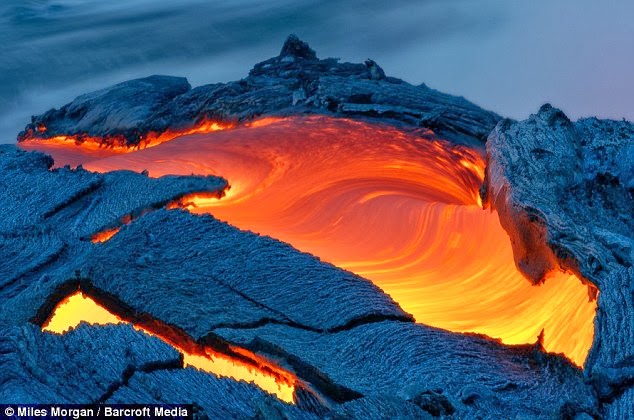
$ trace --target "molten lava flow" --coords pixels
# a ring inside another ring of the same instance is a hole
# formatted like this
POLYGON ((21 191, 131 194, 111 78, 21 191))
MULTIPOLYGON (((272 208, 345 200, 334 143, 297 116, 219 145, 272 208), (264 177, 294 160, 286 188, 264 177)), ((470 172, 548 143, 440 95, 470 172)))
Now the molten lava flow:
POLYGON ((169 129, 161 133, 154 132, 150 132, 142 139, 142 147, 138 148, 146 148, 155 146, 181 136, 203 133, 210 133, 216 131, 225 130, 236 126, 232 123, 215 121, 213 120, 204 119, 192 127, 179 130, 175 130, 169 129))
POLYGON ((199 192, 185 195, 178 199, 174 200, 166 205, 166 209, 170 210, 172 209, 185 208, 189 209, 197 206, 199 202, 208 202, 206 201, 216 202, 225 195, 225 191, 220 192, 199 192))
POLYGON ((89 159, 100 159, 124 153, 128 150, 122 146, 114 147, 108 147, 101 144, 101 138, 91 137, 84 137, 81 143, 77 136, 62 136, 64 135, 47 138, 40 138, 36 136, 28 136, 17 145, 26 150, 35 150, 43 152, 52 156, 55 162, 55 167, 60 167, 64 165, 68 165, 75 167, 89 159), (80 145, 82 147, 75 147, 80 145))
POLYGON ((482 182, 484 163, 477 153, 386 126, 326 117, 294 117, 207 135, 193 135, 179 138, 155 148, 90 162, 85 165, 90 170, 105 171, 118 169, 149 170, 152 176, 171 174, 211 174, 224 177, 232 185, 224 198, 192 197, 184 206, 197 213, 209 213, 238 227, 269 235, 371 280, 389 294, 419 322, 454 331, 483 333, 509 344, 534 343, 544 328, 544 345, 547 351, 564 353, 581 366, 592 343, 595 302, 589 302, 586 288, 573 274, 557 273, 543 285, 533 287, 516 269, 508 235, 502 228, 496 213, 482 210, 478 190, 482 182))
MULTIPOLYGON (((159 323, 154 322, 149 326, 142 326, 134 325, 135 328, 148 334, 159 338, 176 348, 183 356, 184 364, 215 375, 253 383, 262 389, 289 403, 295 402, 293 397, 297 378, 292 373, 285 371, 277 366, 246 350, 231 346, 231 350, 241 357, 234 357, 215 351, 208 347, 201 346, 191 340, 176 340, 174 335, 160 331, 159 323)), ((48 322, 43 325, 42 330, 62 334, 84 322, 95 325, 126 323, 123 319, 112 313, 89 297, 79 291, 60 302, 53 312, 48 322)), ((162 330, 169 329, 163 325, 162 330)))
POLYGON ((115 324, 124 323, 121 319, 96 303, 95 301, 79 292, 77 292, 61 301, 47 322, 42 328, 43 330, 61 334, 66 332, 70 329, 76 327, 82 321, 92 324, 98 325, 115 324))
POLYGON ((94 243, 102 243, 107 241, 112 238, 115 234, 119 232, 120 228, 121 227, 117 227, 110 229, 106 229, 93 235, 90 240, 94 243))
POLYGON ((149 132, 136 146, 128 146, 125 138, 119 135, 111 136, 104 138, 85 135, 60 135, 46 138, 39 136, 47 130, 45 124, 39 124, 35 131, 31 130, 20 141, 20 146, 27 150, 38 150, 51 155, 55 161, 55 167, 61 166, 61 162, 73 166, 77 166, 86 160, 86 156, 92 159, 98 159, 142 149, 153 147, 181 136, 202 133, 206 133, 233 128, 235 124, 228 122, 221 122, 207 119, 203 119, 192 127, 176 130, 169 129, 161 133, 149 132), (81 148, 71 147, 81 145, 81 148))

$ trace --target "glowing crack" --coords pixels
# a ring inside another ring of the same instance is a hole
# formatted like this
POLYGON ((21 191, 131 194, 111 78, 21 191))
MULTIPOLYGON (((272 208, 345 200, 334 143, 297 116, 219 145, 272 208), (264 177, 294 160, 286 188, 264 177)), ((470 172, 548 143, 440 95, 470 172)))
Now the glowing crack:
MULTIPOLYGON (((192 343, 179 343, 168 334, 163 334, 158 329, 152 330, 132 324, 134 328, 147 334, 158 338, 171 345, 183 355, 184 365, 221 377, 226 377, 255 384, 256 386, 288 403, 294 403, 294 394, 297 380, 295 375, 278 367, 249 351, 238 348, 232 349, 242 355, 246 355, 253 363, 249 364, 244 361, 216 351, 208 347, 199 346, 192 343)), ((59 303, 46 323, 42 326, 42 330, 58 334, 63 334, 83 322, 94 325, 130 323, 112 313, 89 296, 76 292, 59 303)))

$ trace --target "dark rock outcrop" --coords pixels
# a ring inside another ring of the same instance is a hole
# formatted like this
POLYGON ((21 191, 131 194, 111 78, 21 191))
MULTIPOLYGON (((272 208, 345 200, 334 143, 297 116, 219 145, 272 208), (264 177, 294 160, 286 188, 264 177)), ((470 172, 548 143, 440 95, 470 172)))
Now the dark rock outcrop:
POLYGON ((300 40, 296 35, 292 34, 287 39, 284 44, 279 55, 282 58, 287 57, 291 57, 299 59, 303 59, 316 60, 317 58, 315 51, 311 49, 309 45, 305 42, 300 40))
POLYGON ((598 307, 595 322, 595 337, 593 346, 586 362, 585 375, 594 386, 603 405, 607 418, 625 418, 634 411, 634 269, 620 269, 611 273, 605 280, 598 297, 598 307))
POLYGON ((177 325, 195 339, 199 339, 215 329, 225 327, 246 328, 269 323, 290 325, 313 331, 336 331, 351 324, 374 320, 391 319, 409 322, 414 320, 370 282, 296 250, 282 242, 248 232, 242 232, 209 216, 193 217, 185 211, 163 210, 149 214, 124 228, 113 238, 96 249, 90 262, 83 272, 96 288, 118 296, 121 301, 128 302, 137 311, 147 312, 172 325, 177 325), (165 284, 171 284, 170 293, 165 295, 165 284), (120 253, 121 248, 132 252, 120 253))
POLYGON ((191 87, 185 78, 157 75, 144 78, 123 82, 108 88, 79 96, 70 103, 58 109, 53 109, 39 117, 33 119, 32 123, 25 130, 24 135, 43 131, 48 135, 54 133, 84 134, 103 137, 104 139, 115 136, 122 136, 126 138, 138 137, 137 131, 140 125, 173 99, 189 91, 191 87))
POLYGON ((81 267, 86 258, 90 258, 92 245, 89 241, 92 235, 102 230, 123 224, 123 220, 164 207, 168 203, 185 195, 197 192, 221 193, 227 185, 225 180, 215 177, 164 177, 156 180, 129 170, 104 174, 91 173, 82 169, 72 170, 65 168, 49 170, 53 162, 51 158, 40 153, 25 152, 12 145, 0 146, 0 241, 0 290, 4 305, 12 310, 0 311, 0 321, 19 325, 34 316, 34 306, 42 305, 61 282, 75 276, 74 270, 81 267))
POLYGON ((51 227, 67 236, 84 238, 105 228, 119 225, 124 216, 137 216, 145 211, 161 208, 170 202, 191 193, 202 192, 221 194, 228 184, 225 180, 214 176, 200 177, 165 176, 158 180, 132 171, 122 171, 99 174, 80 169, 59 168, 49 171, 53 164, 51 157, 35 152, 30 154, 11 145, 1 145, 0 150, 0 190, 0 232, 24 232, 31 228, 43 229, 51 227))
POLYGON ((518 268, 533 282, 541 282, 550 270, 562 268, 573 271, 591 284, 592 296, 598 287, 598 303, 594 343, 585 364, 585 374, 596 390, 608 418, 624 418, 631 414, 634 401, 634 276, 632 270, 634 253, 634 124, 624 121, 583 119, 573 123, 559 110, 546 105, 527 120, 521 122, 501 121, 489 137, 487 145, 487 168, 483 196, 488 203, 499 211, 502 224, 510 235, 518 268))
POLYGON ((125 82, 78 98, 58 110, 54 109, 33 118, 18 138, 45 138, 61 135, 95 136, 107 143, 121 140, 131 146, 138 145, 149 132, 161 133, 168 129, 176 130, 190 127, 206 118, 235 122, 265 115, 289 115, 313 113, 355 118, 379 118, 384 122, 408 126, 430 128, 440 137, 457 142, 480 146, 500 118, 496 114, 484 110, 463 98, 441 93, 424 85, 414 86, 395 78, 387 77, 377 63, 369 59, 363 64, 341 63, 334 58, 318 59, 315 52, 304 42, 292 34, 285 42, 280 55, 256 64, 247 77, 239 81, 206 85, 191 89, 183 78, 157 76, 125 82))
POLYGON ((501 121, 489 137, 487 145, 487 164, 484 197, 500 214, 501 222, 511 236, 518 267, 534 282, 540 282, 549 271, 560 266, 578 273, 601 288, 604 277, 622 267, 632 267, 634 245, 634 162, 632 155, 634 148, 634 124, 614 121, 583 120, 573 123, 560 111, 546 104, 537 114, 522 122, 501 121))

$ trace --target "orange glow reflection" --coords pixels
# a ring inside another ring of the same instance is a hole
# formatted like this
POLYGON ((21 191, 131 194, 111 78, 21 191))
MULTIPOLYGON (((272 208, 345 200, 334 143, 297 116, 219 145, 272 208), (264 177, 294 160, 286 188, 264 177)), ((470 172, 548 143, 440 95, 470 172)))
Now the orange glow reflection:
MULTIPOLYGON (((222 353, 216 352, 209 348, 186 342, 182 346, 173 339, 156 331, 151 331, 147 328, 140 327, 135 325, 136 329, 161 339, 176 348, 183 356, 184 364, 217 376, 227 377, 240 381, 251 382, 267 392, 288 403, 294 403, 294 392, 296 379, 294 375, 260 358, 253 353, 242 349, 231 347, 233 351, 243 356, 247 356, 254 363, 248 364, 243 361, 222 353)), ((58 334, 62 334, 79 325, 82 321, 94 325, 117 324, 127 322, 112 313, 89 297, 79 291, 63 300, 56 308, 48 321, 41 329, 58 334)))
POLYGON ((532 286, 515 268, 509 237, 501 226, 496 212, 482 210, 478 190, 483 178, 484 162, 478 154, 466 148, 453 148, 444 142, 426 140, 391 127, 329 117, 294 117, 212 134, 181 137, 159 147, 89 162, 84 166, 98 172, 118 169, 149 170, 152 176, 171 174, 210 174, 222 176, 230 182, 231 188, 223 199, 193 197, 185 207, 196 213, 209 213, 238 227, 274 237, 371 280, 389 294, 419 322, 453 331, 482 333, 510 344, 534 343, 544 328, 544 346, 548 351, 564 353, 578 365, 582 365, 592 342, 595 302, 589 302, 587 289, 573 274, 555 273, 544 285, 532 286))

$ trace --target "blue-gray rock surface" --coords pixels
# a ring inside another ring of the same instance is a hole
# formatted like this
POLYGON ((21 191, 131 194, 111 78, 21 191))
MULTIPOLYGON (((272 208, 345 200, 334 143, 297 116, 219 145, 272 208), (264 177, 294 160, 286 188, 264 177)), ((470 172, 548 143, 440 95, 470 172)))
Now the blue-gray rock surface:
POLYGON ((1 372, 0 401, 5 404, 86 404, 104 401, 117 389, 125 384, 135 373, 159 370, 172 370, 182 367, 182 357, 174 348, 157 339, 134 330, 131 326, 107 325, 98 328, 83 324, 63 335, 43 333, 37 325, 28 324, 3 328, 0 340, 0 362, 1 372))
POLYGON ((483 193, 485 201, 498 210, 502 224, 510 235, 518 268, 533 282, 543 281, 550 270, 563 268, 574 272, 590 284, 591 295, 599 293, 593 345, 585 364, 584 372, 589 382, 594 386, 607 418, 627 418, 633 413, 634 399, 634 279, 632 268, 634 254, 634 124, 626 121, 613 121, 591 118, 572 122, 558 109, 546 104, 536 114, 521 122, 501 121, 488 138, 486 178, 483 193))
POLYGON ((154 179, 129 171, 123 171, 99 174, 77 169, 60 168, 49 171, 53 162, 50 157, 36 152, 25 152, 12 145, 2 145, 0 149, 0 254, 0 287, 3 304, 13 309, 0 311, 0 323, 20 324, 34 316, 33 308, 43 304, 60 283, 73 276, 74 270, 80 268, 94 248, 90 241, 91 236, 107 228, 119 226, 126 217, 137 217, 145 212, 159 209, 174 200, 195 192, 222 193, 228 183, 219 177, 180 177, 170 176, 154 179))
POLYGON ((270 325, 254 329, 223 329, 216 331, 220 336, 251 349, 275 353, 291 362, 297 372, 304 366, 317 368, 333 380, 365 396, 379 399, 398 397, 422 406, 428 412, 447 415, 455 413, 458 417, 471 418, 481 416, 504 417, 512 413, 525 416, 557 417, 571 404, 591 414, 594 410, 592 389, 583 383, 581 372, 562 357, 545 356, 539 346, 503 346, 486 338, 473 335, 462 335, 416 324, 393 321, 385 321, 362 325, 331 334, 316 333, 282 325, 270 325))
POLYGON ((50 170, 50 159, 39 153, 28 153, 7 145, 0 154, 4 193, 0 201, 1 227, 0 268, 2 276, 0 320, 1 346, 0 395, 4 401, 149 402, 193 403, 208 416, 314 418, 402 417, 409 418, 529 415, 546 418, 571 412, 595 414, 600 409, 592 386, 585 383, 582 372, 562 357, 545 354, 540 346, 509 347, 484 337, 447 332, 414 323, 389 297, 367 280, 332 266, 276 240, 236 229, 209 216, 197 216, 181 210, 160 209, 167 202, 192 190, 222 191, 226 181, 217 178, 173 177, 153 179, 127 171, 98 174, 64 168, 50 170), (198 345, 205 345, 231 355, 231 345, 247 349, 294 373, 307 386, 296 391, 297 405, 288 405, 252 385, 183 367, 182 358, 167 344, 125 325, 103 327, 83 325, 65 335, 57 335, 39 330, 58 302, 80 289, 120 316, 141 325, 160 324, 198 345), (148 207, 106 243, 91 243, 86 236, 140 209, 148 207))
POLYGON ((487 144, 488 159, 484 192, 485 198, 500 214, 501 222, 511 236, 518 267, 533 281, 538 282, 551 270, 562 265, 601 287, 603 277, 623 266, 631 267, 634 256, 634 123, 589 119, 572 122, 558 109, 545 104, 536 115, 523 122, 502 121, 490 135, 487 144))

